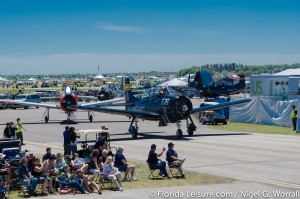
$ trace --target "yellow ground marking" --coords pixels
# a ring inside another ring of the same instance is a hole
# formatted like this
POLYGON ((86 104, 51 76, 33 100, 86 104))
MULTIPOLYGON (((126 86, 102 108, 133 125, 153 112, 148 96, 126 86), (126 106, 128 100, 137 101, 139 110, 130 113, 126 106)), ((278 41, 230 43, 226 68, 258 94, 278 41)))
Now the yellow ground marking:
POLYGON ((34 142, 29 141, 25 141, 26 144, 40 146, 53 148, 62 150, 65 149, 61 146, 53 145, 44 143, 34 142))
POLYGON ((258 179, 260 180, 256 180, 254 181, 259 182, 273 185, 285 187, 292 188, 300 189, 300 185, 298 184, 289 183, 285 182, 278 181, 267 179, 258 179))

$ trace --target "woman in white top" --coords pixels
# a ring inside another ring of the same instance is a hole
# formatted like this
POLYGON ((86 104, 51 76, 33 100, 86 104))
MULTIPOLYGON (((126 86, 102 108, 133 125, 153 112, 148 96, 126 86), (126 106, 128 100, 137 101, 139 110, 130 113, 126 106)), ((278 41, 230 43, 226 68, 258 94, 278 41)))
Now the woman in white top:
POLYGON ((109 180, 113 181, 114 184, 118 187, 119 191, 123 191, 122 186, 122 176, 120 172, 116 170, 112 163, 112 157, 110 156, 108 156, 104 165, 103 172, 104 177, 109 180))

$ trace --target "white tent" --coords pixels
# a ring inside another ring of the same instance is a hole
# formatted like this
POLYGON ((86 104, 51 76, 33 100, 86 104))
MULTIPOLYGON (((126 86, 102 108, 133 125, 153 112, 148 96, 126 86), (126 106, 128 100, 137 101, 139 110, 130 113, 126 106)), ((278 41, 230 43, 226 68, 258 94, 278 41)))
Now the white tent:
POLYGON ((32 77, 30 78, 26 81, 32 82, 36 82, 38 80, 32 77))
POLYGON ((300 70, 299 68, 297 69, 288 69, 275 74, 273 75, 278 76, 299 76, 300 74, 300 70))
POLYGON ((187 82, 182 81, 176 78, 175 78, 171 80, 163 83, 159 85, 161 86, 165 86, 178 87, 187 87, 187 82))
POLYGON ((102 80, 107 79, 107 78, 100 74, 96 75, 98 76, 93 77, 94 80, 102 80))
POLYGON ((0 82, 8 82, 8 80, 4 78, 0 77, 0 82))

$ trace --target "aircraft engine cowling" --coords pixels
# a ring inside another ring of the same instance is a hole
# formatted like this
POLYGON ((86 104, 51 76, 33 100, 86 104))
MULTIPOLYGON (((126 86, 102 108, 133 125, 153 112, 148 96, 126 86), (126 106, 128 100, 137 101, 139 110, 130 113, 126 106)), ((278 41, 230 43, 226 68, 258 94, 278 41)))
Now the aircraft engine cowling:
POLYGON ((173 111, 173 118, 177 120, 177 121, 180 120, 186 119, 190 114, 193 108, 191 101, 186 97, 185 96, 181 96, 176 100, 175 105, 173 111))
POLYGON ((109 92, 103 90, 100 92, 99 93, 97 97, 98 97, 98 100, 103 101, 111 99, 111 96, 109 92))
POLYGON ((76 111, 76 109, 71 109, 67 108, 68 106, 73 105, 77 105, 78 103, 78 99, 76 95, 74 94, 69 95, 63 94, 60 98, 60 105, 61 109, 68 112, 71 111, 76 111))

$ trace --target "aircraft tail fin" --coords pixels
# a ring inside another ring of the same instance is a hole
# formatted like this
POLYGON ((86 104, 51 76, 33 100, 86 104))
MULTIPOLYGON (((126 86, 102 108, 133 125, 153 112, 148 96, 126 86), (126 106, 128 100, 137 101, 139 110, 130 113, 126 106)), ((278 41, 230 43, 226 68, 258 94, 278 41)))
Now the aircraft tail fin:
POLYGON ((245 84, 245 75, 239 75, 240 79, 239 81, 236 85, 237 88, 245 89, 246 85, 245 84))
POLYGON ((125 78, 125 86, 124 84, 125 90, 124 88, 125 92, 125 97, 126 103, 131 103, 137 99, 138 98, 134 97, 131 91, 131 86, 129 78, 125 78))
POLYGON ((194 81, 198 86, 200 88, 209 86, 213 81, 211 74, 207 71, 205 70, 201 70, 197 72, 195 76, 194 81))

